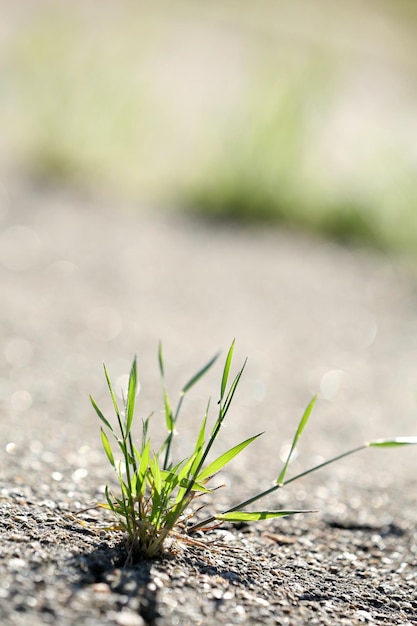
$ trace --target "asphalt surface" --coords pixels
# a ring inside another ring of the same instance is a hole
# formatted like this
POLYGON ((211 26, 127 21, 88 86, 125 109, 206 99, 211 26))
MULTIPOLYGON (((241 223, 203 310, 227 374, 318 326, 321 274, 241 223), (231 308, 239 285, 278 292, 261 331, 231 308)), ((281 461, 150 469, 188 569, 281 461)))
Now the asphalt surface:
MULTIPOLYGON (((351 249, 277 229, 246 229, 232 225, 209 224, 172 214, 74 195, 12 185, 3 190, 0 212, 1 357, 0 362, 0 556, 0 619, 2 624, 119 624, 123 626, 182 624, 417 624, 416 449, 369 450, 300 481, 264 504, 273 507, 315 508, 316 514, 223 531, 217 551, 178 548, 164 559, 124 568, 124 542, 98 530, 100 514, 89 512, 87 529, 79 525, 72 514, 103 497, 104 484, 113 479, 101 448, 98 423, 89 404, 88 393, 109 409, 102 369, 103 360, 120 386, 136 353, 140 376, 139 414, 144 418, 153 410, 154 437, 161 437, 163 405, 157 366, 158 341, 163 341, 168 385, 174 399, 187 379, 219 349, 225 351, 236 337, 235 368, 248 356, 248 364, 229 419, 222 432, 218 452, 251 434, 266 431, 222 476, 229 487, 218 492, 216 508, 226 507, 272 483, 303 409, 317 390, 320 398, 290 471, 299 471, 372 438, 417 434, 417 295, 414 271, 392 259, 363 249, 351 249)), ((186 398, 175 445, 179 459, 190 448, 209 395, 217 400, 222 361, 186 398)))

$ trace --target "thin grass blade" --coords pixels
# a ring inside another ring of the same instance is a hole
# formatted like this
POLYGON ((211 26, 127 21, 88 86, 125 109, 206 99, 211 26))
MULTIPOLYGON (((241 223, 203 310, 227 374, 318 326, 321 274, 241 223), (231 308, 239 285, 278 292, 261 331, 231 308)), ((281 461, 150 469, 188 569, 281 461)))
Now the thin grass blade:
MULTIPOLYGON (((209 440, 204 450, 201 455, 199 462, 195 471, 195 476, 199 475, 201 469, 208 455, 210 450, 220 431, 223 422, 226 416, 227 412, 231 399, 239 381, 245 366, 246 360, 243 366, 236 377, 228 393, 226 401, 225 406, 220 406, 219 414, 217 419, 212 430, 209 440), (230 401, 228 402, 229 397, 230 401)), ((230 355, 230 349, 229 352, 230 355)))
POLYGON ((137 495, 137 489, 138 477, 137 473, 134 473, 131 477, 130 485, 131 495, 132 498, 135 499, 137 495))
MULTIPOLYGON (((285 485, 289 484, 307 475, 335 462, 360 451, 366 449, 367 445, 362 445, 357 447, 321 463, 290 478, 283 483, 275 483, 270 487, 241 502, 223 513, 226 514, 241 510, 259 500, 271 495, 271 494, 280 489, 285 485)), ((211 516, 195 524, 188 528, 189 532, 205 526, 215 520, 215 516, 211 516)))
POLYGON ((247 358, 245 360, 242 367, 236 376, 230 388, 223 406, 223 409, 224 417, 228 411, 229 408, 233 398, 247 362, 247 358))
POLYGON ((163 355, 162 342, 159 342, 158 351, 158 360, 161 377, 164 378, 165 374, 164 373, 164 366, 163 355))
POLYGON ((409 445, 413 445, 417 444, 417 437, 410 436, 412 437, 397 437, 393 439, 379 439, 371 441, 366 443, 366 446, 371 447, 395 447, 409 445))
POLYGON ((184 497, 184 498, 178 501, 174 506, 168 513, 164 521, 164 528, 167 532, 174 527, 177 522, 179 518, 187 507, 189 503, 189 499, 184 497))
POLYGON ((190 476, 192 468, 194 464, 195 459, 195 455, 193 454, 188 458, 183 466, 178 472, 179 479, 181 480, 184 478, 188 480, 190 476))
POLYGON ((194 462, 190 473, 194 476, 200 464, 201 458, 202 458, 203 450, 205 442, 205 433, 207 421, 208 413, 208 406, 207 410, 202 422, 194 450, 194 462))
POLYGON ((201 450, 204 445, 205 439, 205 433, 207 421, 207 411, 203 419, 199 432, 196 442, 194 453, 197 454, 201 450))
POLYGON ((106 434, 103 429, 102 427, 101 430, 101 436, 103 447, 109 461, 114 468, 115 466, 115 462, 111 446, 110 445, 109 441, 106 434))
POLYGON ((282 510, 278 511, 257 511, 253 512, 247 511, 238 511, 229 513, 219 514, 215 516, 215 520, 220 520, 232 522, 236 522, 257 521, 266 519, 270 519, 299 514, 316 512, 311 510, 282 510))
POLYGON ((148 441, 142 452, 140 456, 140 460, 138 459, 139 463, 139 467, 137 472, 140 485, 139 490, 140 492, 144 493, 145 488, 142 486, 144 482, 149 465, 150 451, 150 441, 148 441))
POLYGON ((111 510, 111 508, 109 504, 107 503, 99 503, 95 506, 97 506, 97 508, 102 508, 106 510, 111 510))
POLYGON ((222 421, 225 418, 221 409, 211 434, 209 440, 204 449, 198 456, 198 461, 193 468, 195 477, 199 474, 201 469, 218 434, 220 430, 222 421))
MULTIPOLYGON (((154 491, 158 494, 160 494, 162 490, 162 481, 161 472, 159 466, 158 461, 156 457, 154 457, 149 465, 152 474, 153 480, 153 485, 154 491)), ((155 498, 155 492, 152 496, 155 498)))
POLYGON ((259 433, 238 444, 220 456, 207 466, 203 471, 199 473, 195 480, 199 483, 203 483, 212 476, 223 468, 227 464, 236 456, 255 440, 264 433, 259 433))
POLYGON ((115 411, 118 418, 120 421, 120 412, 116 398, 110 378, 106 367, 104 363, 103 365, 105 375, 109 390, 112 400, 115 411))
POLYGON ((126 408, 126 430, 125 437, 129 436, 134 415, 136 398, 137 386, 137 361, 135 356, 132 366, 129 378, 128 391, 127 395, 126 408))
POLYGON ((185 493, 189 493, 192 491, 197 491, 207 493, 211 493, 213 490, 204 486, 204 485, 190 479, 186 477, 181 477, 173 471, 161 470, 161 474, 164 485, 167 480, 171 486, 171 492, 178 486, 182 488, 175 499, 176 502, 181 500, 184 496, 185 493))
POLYGON ((108 485, 106 485, 105 490, 105 496, 110 510, 114 510, 114 504, 110 496, 108 485))
POLYGON ((181 487, 185 489, 185 493, 196 492, 208 493, 212 493, 213 489, 208 488, 201 484, 195 481, 193 481, 186 479, 184 479, 179 483, 181 487))
POLYGON ((165 418, 166 428, 168 432, 168 436, 161 449, 160 452, 165 448, 165 457, 162 468, 167 469, 169 464, 170 450, 174 433, 175 421, 168 393, 165 384, 165 374, 162 344, 163 343, 159 342, 158 356, 158 360, 163 390, 165 418))
POLYGON ((199 381, 213 365, 219 357, 219 352, 214 357, 195 374, 182 388, 181 393, 183 395, 199 381))
POLYGON ((221 383, 220 402, 222 402, 225 392, 228 380, 235 344, 235 340, 234 339, 228 352, 223 371, 222 379, 221 383))
POLYGON ((165 387, 164 388, 164 400, 165 418, 167 431, 171 434, 173 432, 175 424, 171 405, 169 397, 165 387))
POLYGON ((277 484, 283 484, 292 455, 296 447, 300 437, 309 419, 317 399, 317 395, 315 395, 308 405, 300 421, 296 432, 293 439, 290 450, 283 468, 281 472, 276 481, 277 484))
POLYGON ((162 506, 166 506, 169 501, 172 497, 173 492, 175 491, 179 481, 178 476, 175 472, 168 471, 160 469, 161 481, 161 500, 162 506))
POLYGON ((100 409, 96 403, 93 397, 90 395, 90 400, 97 414, 100 419, 110 431, 114 434, 113 428, 100 409))

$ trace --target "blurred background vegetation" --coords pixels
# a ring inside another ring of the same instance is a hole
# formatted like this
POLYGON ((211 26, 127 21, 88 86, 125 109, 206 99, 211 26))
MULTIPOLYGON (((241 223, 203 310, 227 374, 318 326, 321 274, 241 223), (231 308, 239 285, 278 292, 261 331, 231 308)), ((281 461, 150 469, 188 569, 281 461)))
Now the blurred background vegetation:
POLYGON ((413 0, 380 1, 338 0, 261 0, 255 1, 205 0, 158 2, 96 0, 2 2, 0 33, 0 165, 4 176, 68 186, 160 207, 177 207, 217 219, 277 222, 323 233, 344 241, 358 241, 392 251, 417 252, 417 3, 413 0))

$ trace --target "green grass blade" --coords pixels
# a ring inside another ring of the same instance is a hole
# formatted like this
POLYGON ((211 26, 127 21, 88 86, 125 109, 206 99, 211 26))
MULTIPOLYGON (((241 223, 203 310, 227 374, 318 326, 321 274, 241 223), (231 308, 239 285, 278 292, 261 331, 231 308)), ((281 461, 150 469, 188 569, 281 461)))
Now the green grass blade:
POLYGON ((195 481, 191 481, 187 479, 184 479, 179 483, 181 487, 185 489, 185 493, 188 495, 191 492, 213 493, 213 489, 208 488, 201 484, 195 481))
POLYGON ((209 402, 202 422, 196 442, 194 450, 194 462, 191 470, 191 474, 195 477, 197 469, 202 466, 200 464, 203 452, 205 441, 206 424, 207 424, 209 406, 210 402, 209 402))
POLYGON ((168 395, 166 390, 165 383, 165 371, 163 355, 162 343, 159 341, 158 356, 158 361, 161 379, 163 384, 164 398, 165 411, 168 431, 172 431, 172 412, 170 403, 168 395), (169 412, 171 419, 168 425, 168 420, 167 416, 169 412))
POLYGON ((163 389, 164 399, 165 422, 168 435, 162 447, 160 453, 165 447, 165 455, 163 465, 163 469, 167 469, 170 464, 170 454, 172 442, 174 436, 175 422, 168 394, 164 385, 163 389))
POLYGON ((116 414, 120 422, 120 413, 118 405, 116 398, 110 378, 106 367, 104 363, 103 365, 106 379, 113 404, 116 414))
POLYGON ((175 412, 173 412, 167 391, 165 386, 164 375, 164 363, 161 343, 158 352, 159 365, 163 386, 165 411, 166 427, 168 432, 168 436, 161 449, 165 449, 165 455, 162 467, 166 470, 170 464, 170 455, 175 426, 180 412, 185 395, 190 388, 197 383, 200 378, 208 371, 217 359, 219 355, 216 355, 193 376, 183 387, 180 393, 180 397, 175 412))
POLYGON ((223 405, 223 409, 224 415, 225 416, 228 411, 229 408, 236 390, 239 383, 247 362, 247 358, 245 360, 242 367, 236 376, 230 388, 225 401, 223 405))
POLYGON ((176 502, 172 509, 168 513, 164 521, 164 528, 168 530, 173 528, 177 522, 179 518, 187 507, 189 503, 189 499, 185 497, 180 500, 176 502))
POLYGON ((182 388, 181 393, 183 395, 200 380, 212 366, 215 363, 219 356, 218 352, 214 357, 195 374, 182 388))
POLYGON ((194 475, 197 476, 200 472, 200 471, 215 440, 218 434, 224 417, 221 410, 214 427, 210 436, 209 440, 204 449, 199 455, 199 459, 197 464, 195 464, 194 468, 194 475))
POLYGON ((165 372, 163 354, 162 343, 159 341, 158 355, 158 359, 160 374, 162 382, 163 394, 164 400, 165 422, 166 428, 168 432, 168 436, 161 449, 158 454, 162 453, 162 450, 165 449, 165 455, 162 467, 165 471, 168 468, 170 460, 170 452, 172 441, 174 435, 175 419, 172 409, 170 400, 165 383, 165 372))
POLYGON ((142 435, 141 448, 143 449, 147 442, 148 438, 149 425, 152 414, 151 414, 144 420, 142 420, 142 435))
POLYGON ((137 467, 135 451, 135 446, 134 446, 131 432, 129 432, 128 440, 129 444, 129 452, 128 456, 129 458, 129 462, 132 466, 133 472, 137 472, 137 467))
POLYGON ((283 468, 281 472, 276 481, 277 484, 283 484, 292 455, 302 433, 309 419, 317 399, 317 395, 315 395, 308 405, 301 419, 294 437, 292 443, 290 450, 283 468))
POLYGON ((206 493, 211 493, 213 489, 207 488, 203 485, 191 480, 190 478, 186 476, 189 470, 189 465, 184 467, 185 471, 178 472, 179 467, 184 462, 182 462, 170 470, 160 470, 163 483, 169 483, 171 493, 179 485, 183 490, 176 499, 176 501, 181 501, 185 491, 189 493, 191 491, 200 491, 206 493))
POLYGON ((119 519, 119 522, 130 535, 132 534, 131 524, 130 521, 128 509, 126 505, 126 501, 116 498, 112 501, 109 493, 107 485, 106 488, 106 497, 112 511, 116 514, 119 519))
POLYGON ((197 439, 194 451, 194 454, 198 454, 199 451, 204 447, 205 439, 205 433, 207 421, 208 414, 206 412, 201 425, 197 439))
POLYGON ((175 424, 171 405, 169 397, 165 387, 164 388, 164 403, 165 415, 166 427, 169 433, 172 433, 174 429, 175 424))
POLYGON ((115 462, 112 450, 108 439, 106 434, 103 429, 102 427, 101 429, 101 436, 103 447, 109 461, 114 468, 115 466, 115 462))
POLYGON ((150 450, 150 441, 148 441, 141 454, 140 457, 137 455, 139 466, 137 472, 137 491, 142 495, 144 495, 146 490, 146 475, 148 471, 149 466, 150 450))
POLYGON ((161 493, 163 497, 162 499, 166 501, 169 499, 176 488, 179 482, 179 478, 177 473, 172 471, 168 471, 160 469, 161 483, 161 493))
POLYGON ((127 454, 126 443, 124 440, 116 437, 116 441, 119 448, 125 459, 125 462, 127 462, 128 456, 127 454))
POLYGON ((161 377, 164 378, 165 375, 164 370, 163 352, 162 347, 162 343, 160 340, 158 348, 158 361, 160 372, 161 377))
POLYGON ((220 520, 232 522, 245 522, 276 518, 299 514, 316 512, 311 510, 281 510, 279 511, 258 511, 254 512, 246 511, 241 511, 219 514, 215 516, 215 520, 220 520))
POLYGON ((413 445, 417 444, 417 437, 397 437, 393 439, 379 439, 367 442, 366 446, 371 447, 395 447, 407 445, 413 445))
POLYGON ((204 483, 206 480, 219 471, 235 457, 263 433, 259 433, 238 444, 220 456, 206 467, 196 478, 197 483, 204 483))
POLYGON ((183 466, 178 472, 178 474, 179 480, 186 479, 188 480, 190 476, 192 468, 194 464, 195 459, 195 455, 193 454, 192 456, 188 458, 183 466))
POLYGON ((101 410, 100 410, 93 397, 90 394, 90 400, 97 414, 100 419, 110 431, 114 436, 114 432, 112 427, 108 420, 105 417, 101 410))
POLYGON ((171 492, 175 489, 179 482, 178 474, 173 470, 166 470, 160 469, 161 477, 162 482, 164 486, 164 489, 170 490, 171 492))
MULTIPOLYGON (((179 480, 181 484, 181 488, 178 493, 176 499, 177 503, 185 502, 193 490, 199 490, 195 482, 196 471, 193 471, 195 466, 195 462, 197 458, 197 454, 195 452, 186 462, 182 468, 178 473, 179 480), (197 489, 194 489, 195 484, 197 489)), ((201 466, 201 458, 198 464, 197 472, 201 466)))
POLYGON ((126 431, 125 436, 127 437, 130 432, 133 420, 134 415, 136 398, 137 386, 137 361, 135 356, 132 366, 129 378, 128 391, 127 395, 126 408, 126 431))
POLYGON ((122 494, 125 502, 128 502, 130 495, 130 486, 127 485, 121 477, 121 473, 119 476, 119 482, 122 490, 122 494))
POLYGON ((131 494, 132 498, 135 499, 137 495, 137 491, 138 477, 137 473, 134 473, 131 478, 130 484, 131 494))
MULTIPOLYGON (((195 471, 195 475, 199 475, 200 471, 209 452, 220 431, 220 429, 225 418, 232 398, 244 369, 246 362, 245 362, 232 384, 227 396, 227 398, 224 406, 221 405, 221 399, 220 404, 219 414, 212 431, 208 442, 202 454, 199 462, 195 471)), ((230 349, 229 352, 230 355, 230 349)))
MULTIPOLYGON (((366 444, 347 451, 304 471, 288 480, 286 480, 284 484, 277 483, 265 490, 258 493, 224 512, 226 514, 243 509, 257 501, 270 495, 284 486, 289 484, 307 475, 335 462, 367 448, 366 444)), ((207 525, 216 520, 215 516, 211 516, 199 522, 189 526, 188 531, 191 532, 207 525)))
POLYGON ((108 505, 109 509, 113 511, 115 506, 110 496, 108 485, 106 485, 105 490, 105 495, 108 505))
MULTIPOLYGON (((160 494, 162 490, 162 479, 158 461, 156 457, 154 457, 149 465, 152 474, 153 482, 153 487, 157 494, 160 494)), ((154 496, 155 498, 155 493, 154 496)))
POLYGON ((220 402, 222 402, 225 392, 228 380, 235 344, 235 339, 233 341, 227 355, 223 371, 222 379, 221 383, 220 402))

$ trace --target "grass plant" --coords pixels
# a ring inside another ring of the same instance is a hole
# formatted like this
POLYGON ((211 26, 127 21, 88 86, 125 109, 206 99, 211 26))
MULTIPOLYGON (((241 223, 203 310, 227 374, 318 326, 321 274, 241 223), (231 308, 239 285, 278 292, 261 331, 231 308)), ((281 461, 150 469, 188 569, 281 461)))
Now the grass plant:
POLYGON ((114 513, 117 522, 110 530, 124 531, 127 535, 129 546, 129 558, 151 558, 161 552, 166 539, 170 534, 185 542, 193 542, 190 535, 197 530, 208 531, 226 522, 249 522, 311 512, 303 510, 247 510, 249 506, 283 487, 323 467, 369 447, 383 448, 404 446, 417 443, 417 437, 398 437, 391 439, 376 439, 349 450, 288 479, 286 477, 291 457, 308 422, 316 401, 316 395, 309 403, 299 423, 284 465, 271 487, 256 494, 233 507, 192 523, 192 518, 204 507, 196 505, 200 495, 213 493, 216 489, 208 487, 210 480, 215 475, 263 433, 257 434, 237 444, 213 460, 207 460, 227 415, 245 367, 246 360, 229 385, 234 348, 233 341, 226 358, 221 379, 217 418, 208 436, 207 429, 210 401, 207 405, 193 449, 188 457, 174 462, 171 454, 173 440, 184 399, 187 393, 207 372, 217 359, 217 354, 206 364, 182 387, 177 405, 173 408, 166 388, 163 354, 161 344, 158 353, 159 367, 163 389, 166 436, 164 441, 157 451, 153 450, 149 432, 150 416, 142 422, 140 443, 137 448, 132 431, 134 420, 138 382, 136 357, 131 368, 127 391, 123 401, 123 411, 119 407, 106 365, 104 371, 116 416, 117 428, 107 419, 92 397, 91 402, 101 422, 101 438, 105 453, 117 476, 120 487, 119 495, 113 494, 107 485, 105 493, 106 502, 100 505, 114 513), (117 461, 110 440, 115 443, 121 454, 117 461))

